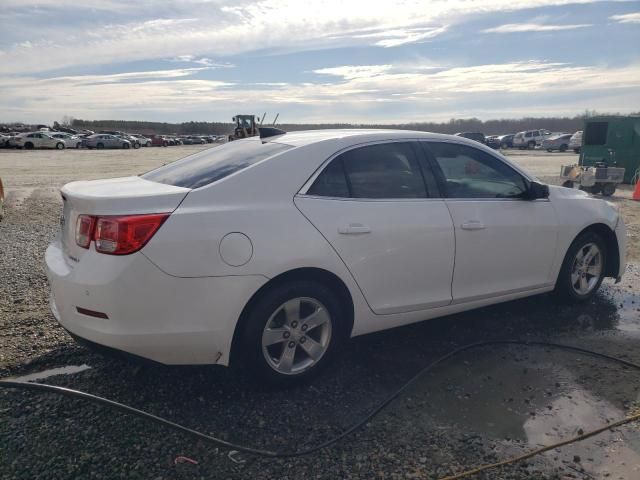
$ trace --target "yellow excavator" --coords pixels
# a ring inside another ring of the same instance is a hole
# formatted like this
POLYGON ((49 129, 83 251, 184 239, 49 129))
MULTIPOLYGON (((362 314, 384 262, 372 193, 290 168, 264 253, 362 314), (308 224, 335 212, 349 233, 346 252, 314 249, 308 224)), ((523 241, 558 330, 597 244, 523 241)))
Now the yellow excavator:
POLYGON ((239 114, 233 117, 232 121, 236 124, 233 133, 228 136, 228 141, 232 141, 256 136, 260 136, 263 138, 285 133, 284 131, 274 128, 279 115, 277 114, 271 127, 262 127, 262 124, 266 116, 266 112, 261 120, 254 115, 239 114))

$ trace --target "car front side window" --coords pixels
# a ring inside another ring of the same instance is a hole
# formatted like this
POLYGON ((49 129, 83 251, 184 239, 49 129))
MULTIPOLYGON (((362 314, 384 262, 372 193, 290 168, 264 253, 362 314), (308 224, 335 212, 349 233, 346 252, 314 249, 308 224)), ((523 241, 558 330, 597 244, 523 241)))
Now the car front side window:
POLYGON ((521 198, 527 190, 526 180, 520 174, 505 163, 491 155, 478 149, 464 145, 440 142, 428 142, 427 147, 440 170, 447 198, 521 198))

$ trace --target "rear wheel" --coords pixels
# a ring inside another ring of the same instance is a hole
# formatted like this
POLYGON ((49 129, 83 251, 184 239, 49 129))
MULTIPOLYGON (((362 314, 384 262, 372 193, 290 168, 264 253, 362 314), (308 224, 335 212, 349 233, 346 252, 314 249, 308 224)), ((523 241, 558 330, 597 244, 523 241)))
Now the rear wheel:
POLYGON ((104 144, 102 143, 98 143, 96 146, 97 149, 102 149, 104 148, 104 144))
POLYGON ((606 249, 604 241, 595 233, 588 231, 578 236, 568 249, 556 283, 555 293, 562 299, 584 302, 593 296, 601 285, 604 275, 606 264, 606 249))
POLYGON ((34 148, 34 144, 32 142, 28 142, 26 143, 25 143, 24 147, 25 149, 29 149, 29 150, 34 148))
POLYGON ((78 142, 75 147, 76 149, 80 149, 81 147, 81 142, 78 142))
POLYGON ((244 369, 260 382, 274 386, 290 386, 313 377, 332 360, 346 337, 343 307, 336 295, 324 285, 313 281, 300 281, 293 283, 279 285, 268 291, 254 304, 242 325, 240 335, 241 363, 244 369))
POLYGON ((137 143, 137 142, 133 144, 133 148, 135 149, 139 149, 141 145, 139 144, 141 143, 137 143))

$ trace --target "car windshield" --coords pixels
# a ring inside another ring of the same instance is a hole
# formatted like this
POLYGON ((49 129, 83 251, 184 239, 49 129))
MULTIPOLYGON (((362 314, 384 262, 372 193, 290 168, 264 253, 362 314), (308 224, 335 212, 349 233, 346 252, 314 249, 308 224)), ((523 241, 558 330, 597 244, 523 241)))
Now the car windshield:
POLYGON ((238 140, 197 153, 143 174, 142 178, 156 182, 194 189, 210 184, 277 154, 293 148, 292 146, 283 144, 270 142, 264 143, 258 138, 238 140))

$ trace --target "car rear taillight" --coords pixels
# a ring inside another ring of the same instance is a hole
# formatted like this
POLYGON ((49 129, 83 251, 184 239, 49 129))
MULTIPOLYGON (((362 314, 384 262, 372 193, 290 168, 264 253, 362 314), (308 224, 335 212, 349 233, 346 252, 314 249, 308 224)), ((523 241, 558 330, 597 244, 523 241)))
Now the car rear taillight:
POLYGON ((87 249, 89 248, 93 235, 95 224, 95 217, 87 215, 80 215, 77 217, 75 233, 76 244, 81 247, 87 249))
POLYGON ((151 214, 120 216, 96 216, 80 215, 77 222, 76 233, 76 243, 83 248, 88 248, 91 240, 95 241, 96 251, 107 254, 120 255, 130 254, 139 250, 149 241, 164 222, 169 217, 170 213, 151 214), (90 231, 88 242, 83 234, 90 231))

